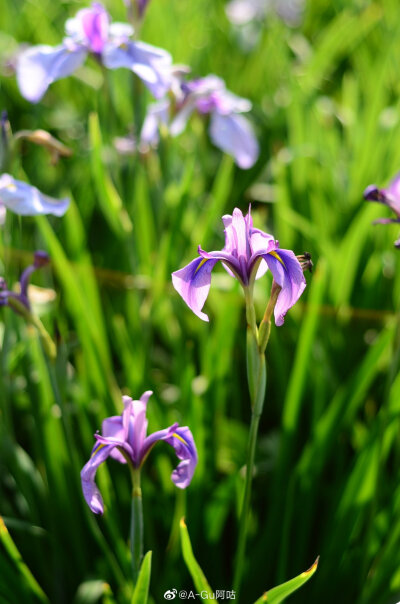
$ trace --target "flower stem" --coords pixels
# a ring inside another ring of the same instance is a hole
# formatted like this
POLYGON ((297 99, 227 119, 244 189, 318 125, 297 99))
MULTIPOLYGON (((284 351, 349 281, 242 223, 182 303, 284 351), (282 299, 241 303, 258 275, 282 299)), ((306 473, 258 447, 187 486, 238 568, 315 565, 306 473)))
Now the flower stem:
MULTIPOLYGON (((254 472, 254 462, 259 423, 262 412, 264 402, 266 387, 266 365, 264 352, 260 350, 258 343, 257 332, 255 334, 253 326, 249 325, 247 329, 247 368, 248 380, 252 411, 247 450, 246 471, 244 492, 239 525, 239 533, 233 587, 238 596, 242 579, 248 527, 248 520, 250 508, 251 496, 252 480, 254 472)), ((248 310, 247 316, 253 316, 252 312, 248 310)))
POLYGON ((142 497, 140 482, 140 469, 132 469, 132 476, 133 483, 132 492, 131 515, 131 526, 130 539, 131 557, 132 571, 134 584, 136 584, 143 554, 143 520, 142 497))

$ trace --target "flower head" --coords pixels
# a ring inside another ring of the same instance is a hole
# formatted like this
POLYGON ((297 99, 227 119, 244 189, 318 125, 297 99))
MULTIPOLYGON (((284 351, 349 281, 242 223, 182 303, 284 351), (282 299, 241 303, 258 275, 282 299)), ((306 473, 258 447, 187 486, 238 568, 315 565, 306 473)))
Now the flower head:
POLYGON ((176 135, 182 132, 192 112, 196 110, 201 114, 210 114, 210 135, 214 144, 223 151, 233 156, 240 168, 247 169, 253 166, 259 156, 259 147, 250 122, 241 114, 250 111, 252 105, 248 100, 237 96, 226 89, 225 82, 220 78, 212 74, 205 77, 182 83, 182 97, 178 103, 178 112, 171 125, 170 130, 172 135, 176 135))
MULTIPOLYGON (((375 185, 369 185, 365 190, 363 195, 366 200, 378 202, 388 206, 396 215, 396 218, 384 218, 376 220, 375 223, 387 224, 400 222, 400 172, 391 181, 386 189, 380 189, 375 185)), ((400 249, 400 239, 398 239, 394 245, 400 249)))
POLYGON ((133 29, 128 23, 112 23, 109 14, 100 3, 94 2, 91 7, 79 10, 74 18, 67 20, 65 28, 67 35, 61 44, 54 47, 46 45, 33 46, 20 54, 17 67, 17 80, 22 95, 31 102, 36 103, 41 99, 52 82, 71 75, 85 60, 88 54, 92 54, 108 68, 113 69, 123 67, 131 70, 141 78, 154 96, 161 99, 170 87, 169 68, 172 59, 168 52, 142 42, 132 40, 133 29))
POLYGON ((166 442, 173 447, 180 462, 173 472, 171 477, 176 486, 180 488, 185 488, 190 484, 197 462, 197 453, 192 434, 188 427, 180 427, 177 423, 165 429, 147 435, 147 427, 146 408, 148 400, 153 392, 147 390, 138 400, 134 400, 128 396, 123 397, 124 410, 121 416, 114 416, 104 420, 102 426, 102 434, 95 434, 96 442, 92 451, 91 458, 81 471, 82 489, 86 501, 93 512, 99 514, 103 514, 103 501, 95 482, 95 475, 98 467, 110 456, 121 463, 129 463, 134 468, 140 468, 155 443, 161 440, 166 442))
POLYGON ((49 263, 49 257, 47 253, 43 251, 35 251, 33 263, 24 270, 20 278, 19 285, 20 285, 18 293, 7 288, 6 281, 2 278, 0 278, 0 306, 5 306, 7 305, 13 308, 16 312, 19 312, 18 306, 11 303, 15 300, 18 303, 23 305, 26 310, 30 311, 30 305, 28 297, 28 287, 31 275, 36 270, 45 266, 49 263))
POLYGON ((70 201, 67 197, 60 200, 55 199, 43 194, 35 187, 21 181, 16 180, 10 175, 5 173, 0 176, 0 210, 4 207, 19 215, 29 215, 50 214, 61 216, 65 213, 69 206, 70 201))
POLYGON ((199 245, 198 252, 200 256, 185 267, 172 274, 173 285, 193 312, 203 320, 208 321, 208 317, 202 310, 210 288, 212 271, 217 262, 221 261, 228 273, 237 278, 245 289, 263 275, 270 268, 275 282, 281 289, 278 296, 274 311, 276 325, 282 325, 287 311, 294 305, 301 295, 306 285, 302 267, 297 258, 291 250, 279 249, 279 243, 272 236, 258 229, 254 229, 250 212, 244 217, 240 209, 235 208, 232 216, 227 215, 222 218, 225 228, 225 247, 220 251, 204 252, 199 245))

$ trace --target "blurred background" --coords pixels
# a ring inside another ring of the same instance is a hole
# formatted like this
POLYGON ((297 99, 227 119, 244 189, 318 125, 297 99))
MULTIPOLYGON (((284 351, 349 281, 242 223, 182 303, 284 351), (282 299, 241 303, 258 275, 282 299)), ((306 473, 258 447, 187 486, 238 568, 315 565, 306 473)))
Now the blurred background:
MULTIPOLYGON (((71 77, 54 83, 39 104, 31 105, 19 94, 13 69, 21 44, 60 44, 66 19, 87 5, 79 1, 19 0, 2 4, 0 42, 0 109, 8 112, 12 130, 44 128, 74 151, 53 166, 47 149, 25 142, 18 143, 11 173, 55 197, 71 196, 71 207, 63 218, 7 216, 1 231, 0 273, 11 285, 31 261, 33 250, 44 249, 51 255, 51 265, 34 275, 33 282, 45 290, 31 291, 32 304, 59 347, 55 366, 46 360, 35 330, 7 307, 0 312, 0 513, 9 533, 0 525, 0 602, 126 602, 130 593, 129 523, 131 486, 128 469, 111 459, 98 470, 97 481, 105 501, 104 517, 95 517, 84 502, 78 473, 91 454, 93 435, 105 417, 122 413, 121 393, 137 398, 147 389, 155 391, 147 407, 151 432, 177 422, 191 427, 200 459, 192 484, 182 493, 169 480, 176 459, 168 446, 156 445, 143 470, 145 550, 153 550, 152 601, 162 603, 165 590, 193 588, 179 548, 179 518, 185 516, 196 556, 213 589, 231 589, 250 412, 245 365, 245 316, 242 290, 220 267, 215 270, 206 308, 209 325, 196 318, 172 288, 170 274, 196 257, 198 244, 205 250, 220 250, 224 242, 221 215, 251 204, 255 225, 276 236, 282 248, 311 252, 315 268, 300 302, 288 313, 284 326, 273 329, 267 352, 268 385, 257 450, 246 574, 240 602, 250 604, 266 590, 306 570, 320 554, 319 571, 291 600, 295 603, 395 604, 400 598, 400 415, 399 338, 400 252, 392 246, 400 231, 399 225, 372 225, 374 219, 391 216, 388 207, 363 201, 362 192, 371 182, 383 187, 400 168, 400 23, 397 0, 273 2, 246 23, 231 23, 223 0, 150 0, 139 39, 169 50, 175 63, 189 65, 195 77, 213 73, 223 78, 231 91, 252 101, 251 117, 262 152, 253 168, 243 171, 209 141, 207 120, 195 114, 181 137, 163 138, 158 149, 139 149, 131 142, 128 155, 115 140, 136 133, 151 97, 128 70, 103 71, 92 57, 71 77)), ((257 313, 261 320, 272 283, 268 274, 256 284, 257 313)), ((122 0, 103 0, 114 21, 126 21, 126 8, 122 0)))

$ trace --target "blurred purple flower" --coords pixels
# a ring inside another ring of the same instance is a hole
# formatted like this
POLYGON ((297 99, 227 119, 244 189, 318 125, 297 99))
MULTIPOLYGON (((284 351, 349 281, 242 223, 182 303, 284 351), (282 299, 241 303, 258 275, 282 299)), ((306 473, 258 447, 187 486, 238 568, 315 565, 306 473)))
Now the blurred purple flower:
POLYGON ((292 251, 279 248, 279 243, 270 235, 254 228, 250 212, 244 217, 240 209, 235 208, 232 216, 226 215, 222 218, 225 228, 225 247, 220 251, 204 252, 199 245, 198 252, 200 256, 188 265, 172 274, 172 280, 175 288, 192 311, 204 321, 209 321, 208 317, 202 310, 210 289, 211 279, 211 272, 217 262, 221 261, 224 267, 230 275, 236 277, 244 288, 248 287, 256 279, 260 278, 269 268, 272 273, 274 280, 281 289, 278 296, 274 311, 276 325, 282 326, 286 312, 297 302, 306 285, 302 267, 298 259, 292 251))
POLYGON ((22 95, 31 102, 36 103, 41 99, 52 82, 71 75, 85 60, 90 52, 106 67, 112 69, 123 67, 131 70, 138 75, 156 98, 164 96, 170 86, 169 75, 169 67, 171 63, 171 56, 167 51, 132 39, 133 29, 128 23, 111 23, 109 14, 101 4, 94 2, 90 8, 81 9, 74 18, 67 20, 65 28, 67 36, 60 45, 54 47, 46 45, 34 46, 21 53, 17 66, 17 80, 22 95))
POLYGON ((274 13, 289 25, 299 25, 304 8, 304 0, 231 0, 226 6, 226 13, 230 21, 235 25, 244 25, 254 21, 263 21, 268 14, 274 13))
POLYGON ((225 82, 220 78, 212 74, 202 78, 196 79, 182 84, 183 97, 176 116, 171 124, 170 131, 173 136, 182 132, 192 112, 196 110, 201 114, 211 114, 210 135, 213 142, 217 147, 234 157, 237 164, 244 169, 250 168, 257 160, 259 153, 259 147, 250 122, 240 114, 251 110, 251 101, 235 95, 226 89, 225 82))
POLYGON ((10 175, 5 173, 0 176, 0 210, 6 208, 19 215, 28 215, 51 214, 58 216, 62 216, 68 208, 70 203, 70 199, 66 198, 58 200, 43 194, 35 187, 21 181, 16 180, 10 175))
POLYGON ((240 114, 250 111, 251 103, 247 99, 241 98, 228 91, 223 80, 214 75, 186 82, 182 81, 183 71, 175 73, 173 67, 170 71, 171 83, 171 91, 175 99, 174 107, 169 100, 150 106, 141 133, 141 141, 151 145, 157 145, 159 138, 159 129, 161 124, 168 125, 168 113, 174 112, 175 116, 169 124, 169 131, 172 136, 176 136, 182 133, 192 113, 196 110, 203 115, 210 114, 210 136, 214 144, 223 151, 233 156, 240 168, 247 169, 253 166, 259 156, 259 146, 250 122, 240 114))
MULTIPOLYGON (((374 223, 388 224, 400 222, 400 172, 391 181, 386 189, 380 189, 375 185, 369 185, 365 190, 363 195, 366 200, 378 202, 388 206, 396 215, 396 218, 387 218, 377 219, 374 223)), ((398 248, 400 248, 400 238, 393 244, 398 248)))
MULTIPOLYGON (((10 297, 18 301, 28 310, 30 310, 30 305, 28 297, 28 287, 30 278, 33 272, 49 263, 49 257, 47 253, 43 251, 36 251, 34 255, 34 262, 24 270, 20 278, 20 289, 19 293, 7 289, 7 285, 4 279, 0 277, 0 306, 4 306, 9 305, 10 297)), ((14 311, 18 312, 15 306, 11 305, 14 311)))
POLYGON ((192 434, 188 427, 181 427, 176 423, 168 428, 153 433, 147 436, 147 427, 146 408, 148 400, 153 392, 147 391, 137 400, 133 400, 128 396, 123 396, 124 410, 121 416, 114 416, 104 420, 102 426, 102 434, 95 434, 96 442, 92 451, 91 458, 81 471, 82 489, 86 501, 92 511, 97 514, 103 514, 103 501, 100 493, 95 483, 95 476, 97 469, 109 456, 122 463, 129 463, 134 468, 140 468, 155 443, 161 440, 166 442, 173 447, 180 462, 173 472, 171 477, 176 486, 183 489, 190 485, 197 462, 197 453, 192 434))

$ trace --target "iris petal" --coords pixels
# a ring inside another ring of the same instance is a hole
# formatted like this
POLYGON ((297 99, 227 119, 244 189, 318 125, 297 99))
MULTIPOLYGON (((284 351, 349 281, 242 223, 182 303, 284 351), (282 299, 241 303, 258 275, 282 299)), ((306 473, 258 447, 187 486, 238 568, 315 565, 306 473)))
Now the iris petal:
POLYGON ((233 113, 229 115, 222 115, 215 111, 212 114, 210 128, 210 135, 213 142, 216 146, 233 157, 238 165, 243 169, 248 169, 252 167, 258 158, 259 152, 259 146, 250 123, 246 118, 239 114, 233 113))
POLYGON ((76 46, 70 48, 63 44, 55 47, 44 45, 35 46, 22 53, 19 58, 17 66, 17 80, 20 91, 23 97, 32 103, 36 103, 41 100, 50 84, 55 81, 70 75, 83 63, 87 55, 87 50, 81 46, 76 46))
POLYGON ((263 256, 269 267, 276 282, 281 288, 274 310, 275 322, 277 326, 281 326, 284 322, 284 318, 287 312, 297 301, 304 290, 306 283, 301 265, 295 255, 291 250, 287 250, 277 249, 276 252, 271 252, 263 256))
POLYGON ((209 292, 211 281, 211 272, 218 260, 207 260, 203 258, 197 258, 190 263, 185 267, 173 273, 172 278, 173 285, 176 290, 182 297, 191 310, 201 319, 208 322, 209 318, 205 313, 201 312, 209 292))

